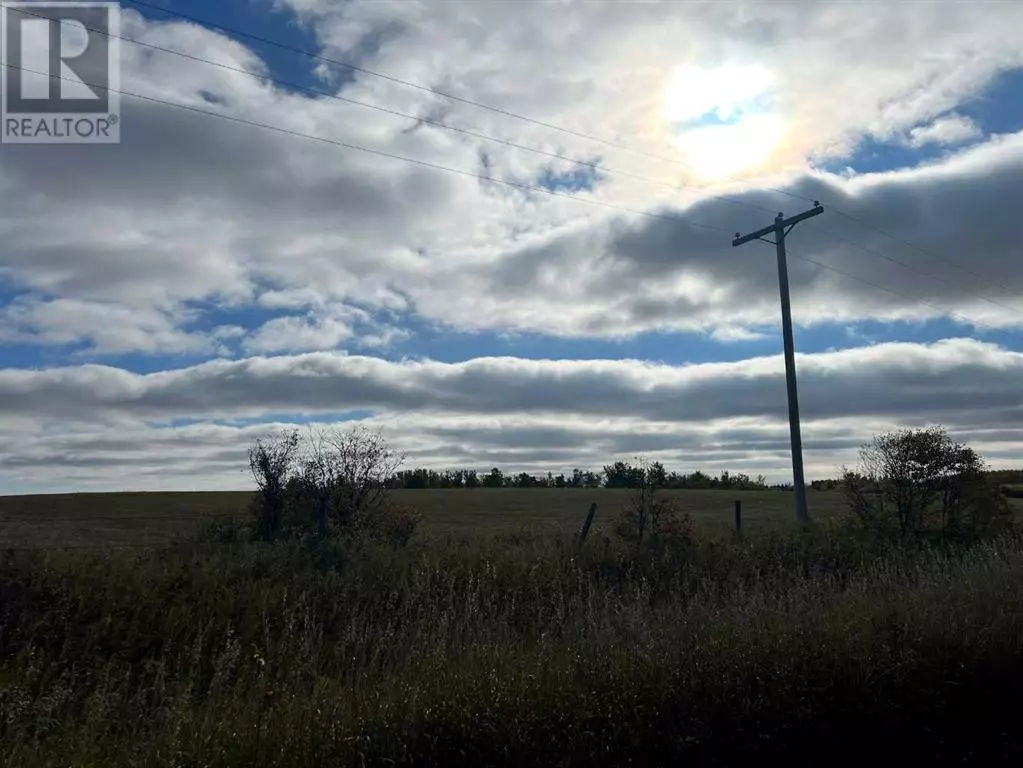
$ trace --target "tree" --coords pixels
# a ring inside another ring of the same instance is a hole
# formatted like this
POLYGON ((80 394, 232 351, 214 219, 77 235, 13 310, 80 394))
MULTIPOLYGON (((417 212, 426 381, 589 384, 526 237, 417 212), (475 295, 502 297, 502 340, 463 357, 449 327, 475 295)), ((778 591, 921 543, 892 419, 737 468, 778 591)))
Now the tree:
POLYGON ((304 454, 300 460, 301 475, 293 485, 292 502, 301 509, 305 508, 310 501, 315 508, 318 532, 321 538, 327 536, 327 516, 332 497, 335 493, 339 481, 334 463, 331 459, 327 435, 323 430, 314 430, 310 427, 304 447, 304 454))
POLYGON ((985 474, 986 464, 973 449, 952 439, 941 426, 924 429, 905 429, 877 435, 859 450, 860 464, 854 471, 843 467, 843 489, 852 509, 865 525, 879 532, 896 533, 900 538, 924 536, 935 532, 944 538, 958 538, 979 534, 1008 517, 1008 502, 992 492, 985 474))
POLYGON ((248 453, 250 470, 257 485, 257 494, 253 505, 257 536, 264 539, 273 538, 281 530, 288 482, 291 478, 300 443, 298 431, 294 430, 258 439, 248 453))
POLYGON ((483 478, 483 483, 484 487, 495 488, 499 488, 504 487, 505 483, 504 475, 499 468, 495 467, 483 478))
POLYGON ((646 470, 642 467, 638 467, 622 461, 617 461, 610 465, 603 466, 605 478, 605 488, 643 488, 646 478, 646 470))
POLYGON ((515 487, 522 488, 529 488, 536 487, 538 483, 535 477, 527 473, 523 472, 515 477, 514 483, 515 487))

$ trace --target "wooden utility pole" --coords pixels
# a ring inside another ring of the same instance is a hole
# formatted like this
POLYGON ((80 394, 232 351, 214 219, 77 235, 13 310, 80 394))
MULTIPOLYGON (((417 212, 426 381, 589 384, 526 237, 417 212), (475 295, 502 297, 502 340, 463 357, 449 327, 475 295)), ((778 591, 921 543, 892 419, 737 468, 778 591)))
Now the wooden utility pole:
POLYGON ((809 520, 806 502, 806 491, 804 478, 799 411, 789 287, 785 242, 786 237, 798 223, 824 212, 819 202, 815 201, 814 208, 789 218, 785 219, 783 213, 778 214, 773 224, 744 236, 737 233, 732 245, 737 247, 753 240, 759 240, 776 245, 782 317, 792 460, 794 476, 794 485, 797 521, 806 524, 809 520), (773 233, 775 241, 767 240, 766 236, 773 233))

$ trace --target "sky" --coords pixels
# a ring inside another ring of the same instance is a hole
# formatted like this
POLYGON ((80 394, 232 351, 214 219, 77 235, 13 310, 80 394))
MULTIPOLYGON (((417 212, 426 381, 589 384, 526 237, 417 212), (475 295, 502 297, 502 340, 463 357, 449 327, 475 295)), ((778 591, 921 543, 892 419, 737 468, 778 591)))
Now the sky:
POLYGON ((998 467, 1023 467, 1023 45, 1023 2, 507 2, 384 0, 158 0, 121 3, 121 141, 110 145, 0 144, 0 493, 248 488, 246 449, 258 437, 286 427, 369 425, 407 455, 407 466, 554 473, 626 460, 657 460, 678 471, 741 471, 786 483, 792 479, 775 251, 767 242, 732 247, 732 238, 822 203, 825 213, 795 227, 787 242, 807 479, 834 477, 874 433, 940 423, 998 467))

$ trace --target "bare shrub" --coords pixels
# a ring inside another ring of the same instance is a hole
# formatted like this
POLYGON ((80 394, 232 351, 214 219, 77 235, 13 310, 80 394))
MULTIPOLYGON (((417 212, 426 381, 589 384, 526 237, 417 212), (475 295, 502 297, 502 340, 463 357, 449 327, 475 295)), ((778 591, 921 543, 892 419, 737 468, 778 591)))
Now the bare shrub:
POLYGON ((258 488, 253 504, 257 536, 269 540, 278 534, 282 526, 288 480, 292 474, 299 447, 299 436, 297 430, 257 439, 249 454, 249 466, 258 488))
POLYGON ((257 533, 262 538, 272 538, 287 530, 308 534, 315 529, 320 536, 387 530, 388 540, 408 539, 418 518, 413 514, 387 510, 386 497, 388 483, 404 461, 404 456, 390 448, 381 434, 359 425, 346 430, 310 428, 304 436, 295 431, 257 440, 250 452, 250 466, 260 491, 254 503, 257 533))
POLYGON ((323 435, 324 457, 327 467, 326 476, 333 485, 332 502, 335 521, 340 526, 366 527, 380 511, 386 499, 387 484, 404 462, 406 456, 391 449, 381 434, 361 426, 357 426, 345 431, 334 431, 323 435))
POLYGON ((654 541, 666 539, 687 540, 692 536, 692 522, 688 514, 679 513, 675 500, 660 493, 665 488, 666 478, 663 465, 658 462, 650 464, 643 463, 635 472, 639 485, 631 501, 623 509, 616 530, 620 537, 641 546, 646 541, 654 541))

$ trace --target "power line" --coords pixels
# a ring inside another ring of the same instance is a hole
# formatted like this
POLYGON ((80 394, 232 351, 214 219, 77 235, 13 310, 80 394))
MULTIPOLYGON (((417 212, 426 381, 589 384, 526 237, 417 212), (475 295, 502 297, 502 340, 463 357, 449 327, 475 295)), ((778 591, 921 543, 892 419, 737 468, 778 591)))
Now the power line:
MULTIPOLYGON (((309 94, 323 97, 411 120, 418 124, 428 125, 519 150, 532 153, 611 175, 630 178, 676 191, 688 190, 692 185, 667 183, 644 175, 606 166, 598 162, 584 161, 558 153, 500 138, 431 118, 407 113, 387 107, 343 96, 325 89, 302 85, 294 82, 238 67, 122 35, 115 35, 105 30, 84 26, 87 30, 145 48, 173 55, 199 63, 208 65, 309 94)), ((721 195, 703 195, 701 199, 718 199, 732 204, 745 206, 765 211, 771 209, 743 201, 733 200, 721 195)), ((23 14, 47 18, 24 9, 18 9, 23 14)))
MULTIPOLYGON (((644 175, 610 167, 597 162, 580 160, 558 153, 504 139, 446 123, 440 120, 411 114, 379 105, 343 96, 328 90, 307 86, 247 69, 238 67, 122 35, 115 35, 106 30, 83 25, 86 30, 141 47, 165 53, 232 72, 249 76, 262 82, 267 82, 301 92, 323 97, 411 120, 419 124, 428 125, 546 157, 567 162, 574 165, 610 175, 631 178, 678 192, 691 190, 693 185, 667 183, 644 175)), ((757 210, 768 212, 769 208, 745 201, 732 199, 726 195, 702 194, 701 199, 712 199, 757 210)), ((23 8, 16 8, 19 13, 40 18, 50 18, 23 8)), ((692 190, 692 194, 700 194, 692 190)))
MULTIPOLYGON (((299 91, 327 97, 340 101, 413 120, 419 123, 428 124, 483 140, 497 143, 517 149, 561 160, 594 170, 616 175, 625 176, 672 189, 676 191, 688 185, 672 185, 637 174, 601 166, 597 163, 577 160, 563 155, 536 148, 451 125, 440 121, 404 113, 396 110, 341 96, 325 90, 304 86, 278 78, 269 77, 260 73, 214 61, 183 52, 120 35, 114 35, 104 30, 86 27, 91 31, 150 49, 174 55, 201 63, 253 77, 260 80, 286 86, 299 91)), ((905 263, 878 251, 869 248, 823 228, 814 228, 866 253, 873 255, 940 282, 949 282, 927 271, 905 263)), ((764 211, 771 209, 744 201, 731 199, 723 195, 705 195, 703 199, 716 199, 725 202, 764 211)), ((136 2, 135 4, 162 10, 169 14, 202 24, 208 23, 194 17, 144 2, 136 2)), ((897 239, 869 223, 845 213, 836 208, 835 211, 846 218, 853 220, 890 237, 897 239)), ((768 190, 796 199, 810 201, 806 197, 776 188, 764 188, 768 190)), ((1019 312, 1016 308, 997 302, 985 296, 978 294, 983 300, 1013 312, 1019 312)), ((309 56, 315 56, 334 63, 340 63, 312 53, 280 44, 281 46, 309 56)), ((223 30, 247 36, 247 34, 229 27, 213 25, 223 30)), ((23 8, 17 9, 21 14, 43 17, 23 8)), ((377 76, 388 77, 371 71, 355 67, 360 71, 377 76)), ((401 80, 396 81, 418 88, 426 88, 420 85, 401 80)), ((277 44, 261 37, 254 37, 262 42, 277 44)), ((905 245, 924 250, 906 241, 902 241, 905 245)), ((468 102, 486 109, 492 108, 473 102, 468 102)), ((542 187, 534 188, 551 193, 552 191, 542 187)), ((953 261, 943 259, 954 266, 960 266, 953 261)), ((452 96, 438 93, 446 97, 458 99, 452 96)), ((415 162, 421 162, 408 158, 400 158, 415 162)), ((515 115, 524 120, 531 120, 522 116, 515 115)), ((582 136, 600 141, 596 137, 582 136)), ((465 173, 454 169, 446 169, 461 173, 465 173)), ((346 145, 356 149, 355 145, 346 145)), ((485 177, 491 180, 498 181, 489 177, 485 177)), ((516 183, 519 186, 529 186, 516 183)), ((139 98, 146 98, 135 94, 139 98)), ((376 151, 360 148, 372 152, 376 151)), ((643 212, 622 208, 636 212, 643 212)))
POLYGON ((125 3, 154 10, 204 26, 305 56, 320 61, 418 90, 453 101, 540 126, 552 130, 632 153, 640 155, 663 162, 679 162, 669 158, 661 157, 635 149, 624 144, 560 126, 556 124, 529 117, 512 111, 456 95, 414 82, 379 72, 357 65, 284 43, 217 22, 213 22, 199 17, 140 0, 123 0, 125 3))
MULTIPOLYGON (((120 94, 139 100, 180 109, 290 136, 309 140, 397 160, 486 182, 500 184, 519 189, 652 218, 672 220, 696 228, 728 233, 726 228, 699 222, 673 214, 651 212, 594 199, 585 198, 535 185, 491 176, 354 144, 340 140, 299 131, 189 105, 123 90, 118 90, 120 94)), ((4 63, 6 68, 51 78, 66 80, 71 79, 58 74, 46 73, 10 64, 4 63)), ((76 80, 90 87, 105 90, 111 89, 107 86, 82 80, 76 80)))
POLYGON ((809 522, 806 497, 796 374, 786 247, 786 238, 799 223, 822 214, 825 210, 816 201, 813 208, 786 219, 779 212, 773 224, 745 236, 736 233, 733 248, 755 240, 765 240, 766 235, 773 233, 775 237, 781 306, 788 407, 790 427, 791 455, 793 466, 793 481, 797 521, 803 525, 809 522))
MULTIPOLYGON (((840 234, 819 226, 810 226, 808 228, 830 236, 852 247, 926 277, 959 289, 959 285, 949 279, 941 278, 928 271, 899 260, 886 254, 851 240, 840 234)), ((993 305, 1007 310, 1014 313, 1020 313, 1019 309, 994 300, 978 292, 976 296, 993 305)))
MULTIPOLYGON (((578 166, 614 175, 625 176, 678 191, 688 185, 672 185, 638 174, 606 167, 596 163, 578 160, 556 153, 495 137, 428 118, 413 115, 381 106, 341 96, 324 89, 313 88, 243 68, 237 67, 121 35, 114 35, 103 29, 85 27, 90 31, 142 47, 252 77, 258 80, 288 87, 303 92, 374 110, 492 142, 555 159, 563 160, 578 166)), ((944 284, 958 286, 932 273, 851 240, 837 233, 821 227, 811 227, 811 229, 827 234, 852 247, 944 284)), ((763 211, 770 211, 766 207, 720 195, 706 195, 704 199, 714 199, 763 211)), ((978 293, 981 299, 1014 313, 1020 311, 978 293)), ((40 16, 26 9, 19 10, 26 15, 40 16)))
MULTIPOLYGON (((731 232, 725 228, 698 222, 673 214, 653 212, 582 197, 512 180, 496 178, 481 174, 357 145, 342 141, 256 121, 128 91, 119 90, 122 95, 144 101, 187 111, 285 135, 363 152, 487 182, 491 182, 538 193, 638 215, 653 219, 673 221, 692 227, 725 233, 731 236, 731 232)), ((819 261, 793 255, 794 257, 832 271, 871 286, 935 308, 941 313, 954 317, 964 317, 953 312, 939 308, 932 304, 900 294, 819 261)), ((4 62, 3 67, 54 79, 70 80, 61 74, 45 73, 4 62)), ((89 87, 110 91, 109 86, 80 80, 89 87)), ((991 327, 984 323, 966 319, 967 324, 991 327)))
POLYGON ((881 228, 857 216, 835 209, 835 211, 845 218, 861 225, 916 251, 934 258, 960 270, 984 282, 1017 296, 1023 297, 1023 291, 1016 291, 976 271, 962 265, 952 259, 943 256, 934 251, 892 234, 881 228))
MULTIPOLYGON (((154 10, 201 25, 334 65, 498 114, 506 116, 590 141, 662 162, 689 168, 676 158, 668 158, 639 150, 625 144, 571 129, 450 93, 343 61, 230 26, 140 0, 122 0, 129 4, 154 10)), ((1023 292, 1017 292, 949 258, 892 234, 881 228, 842 210, 824 198, 820 198, 836 213, 895 241, 954 267, 1004 291, 1023 297, 1023 292)), ((805 202, 815 202, 812 198, 775 187, 760 187, 760 191, 767 191, 805 202)), ((705 197, 747 206, 761 210, 769 210, 764 207, 743 201, 732 200, 722 195, 706 195, 705 197)), ((514 145, 499 139, 477 134, 478 138, 514 145)), ((626 172, 616 172, 620 175, 628 175, 651 182, 648 178, 626 172)), ((847 240, 846 243, 870 253, 865 247, 847 240)), ((726 177, 726 181, 738 181, 733 177, 726 177)), ((532 150, 519 144, 518 149, 532 150)), ((653 182, 673 188, 678 188, 659 182, 653 182)), ((561 157, 571 162, 586 163, 561 157)), ((918 273, 929 274, 915 268, 918 273)), ((906 264, 889 259, 895 263, 906 264)), ((985 301, 992 301, 982 296, 985 301)), ((1020 310, 1008 308, 1015 312, 1020 310)))
POLYGON ((788 256, 814 265, 830 271, 878 290, 882 291, 918 304, 930 307, 939 313, 955 319, 964 324, 988 329, 997 332, 998 328, 989 324, 969 318, 953 311, 945 309, 927 300, 913 297, 907 294, 865 279, 841 269, 809 257, 799 255, 788 251, 788 256))

